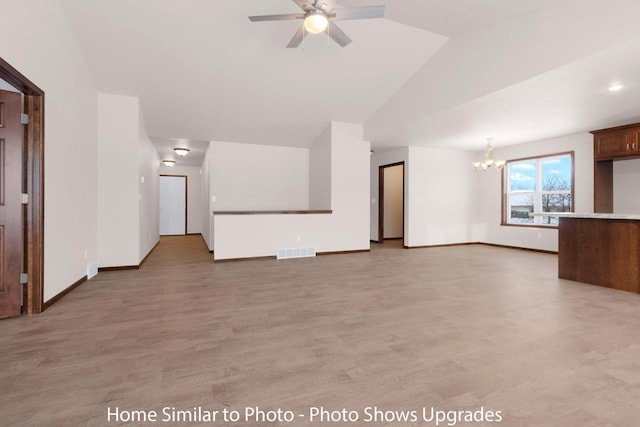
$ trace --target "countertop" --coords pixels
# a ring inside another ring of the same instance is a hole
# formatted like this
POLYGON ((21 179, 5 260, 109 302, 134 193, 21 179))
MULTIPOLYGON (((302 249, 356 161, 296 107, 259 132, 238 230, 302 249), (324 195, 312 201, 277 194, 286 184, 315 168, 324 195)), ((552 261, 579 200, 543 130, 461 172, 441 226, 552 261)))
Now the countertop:
POLYGON ((595 219, 627 220, 640 220, 640 214, 630 214, 608 213, 571 213, 567 212, 565 213, 534 213, 530 215, 535 216, 549 216, 561 218, 565 217, 572 218, 595 219))

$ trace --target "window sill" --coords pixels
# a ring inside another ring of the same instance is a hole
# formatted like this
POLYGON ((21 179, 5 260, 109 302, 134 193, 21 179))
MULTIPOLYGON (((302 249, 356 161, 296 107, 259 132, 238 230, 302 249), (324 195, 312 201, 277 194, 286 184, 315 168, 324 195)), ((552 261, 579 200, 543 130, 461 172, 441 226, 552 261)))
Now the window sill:
POLYGON ((558 225, 553 225, 531 224, 513 224, 504 222, 500 222, 500 226, 516 227, 523 228, 532 228, 553 229, 558 229, 558 225))

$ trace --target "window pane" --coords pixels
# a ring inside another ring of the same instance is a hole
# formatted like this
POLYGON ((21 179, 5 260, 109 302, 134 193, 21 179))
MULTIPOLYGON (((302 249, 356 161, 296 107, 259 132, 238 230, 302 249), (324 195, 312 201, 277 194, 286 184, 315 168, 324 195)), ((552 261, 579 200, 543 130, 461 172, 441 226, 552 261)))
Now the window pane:
POLYGON ((509 174, 510 190, 511 192, 524 191, 536 191, 536 161, 534 158, 533 160, 529 160, 511 163, 509 165, 509 174))
POLYGON ((571 194, 555 194, 542 194, 542 212, 571 212, 571 194))
POLYGON ((571 191, 571 157, 567 156, 559 157, 544 159, 542 161, 542 191, 571 191))
POLYGON ((508 223, 533 223, 535 219, 528 215, 534 211, 534 193, 515 193, 509 198, 510 202, 510 213, 508 223))
POLYGON ((573 181, 572 172, 572 153, 555 155, 507 162, 503 176, 503 183, 506 199, 504 216, 507 223, 527 225, 544 225, 557 226, 559 221, 557 217, 537 215, 533 217, 528 216, 535 212, 542 213, 571 212, 572 208, 573 181))

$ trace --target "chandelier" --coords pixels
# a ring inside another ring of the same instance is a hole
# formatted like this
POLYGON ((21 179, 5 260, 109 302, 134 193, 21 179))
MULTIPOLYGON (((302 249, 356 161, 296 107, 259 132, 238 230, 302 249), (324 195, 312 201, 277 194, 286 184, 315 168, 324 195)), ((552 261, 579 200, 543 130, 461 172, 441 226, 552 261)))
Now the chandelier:
POLYGON ((480 161, 476 161, 472 163, 475 169, 481 171, 486 170, 492 168, 501 169, 505 166, 506 160, 495 160, 493 156, 493 151, 492 142, 493 138, 487 138, 488 143, 487 143, 484 160, 480 161))

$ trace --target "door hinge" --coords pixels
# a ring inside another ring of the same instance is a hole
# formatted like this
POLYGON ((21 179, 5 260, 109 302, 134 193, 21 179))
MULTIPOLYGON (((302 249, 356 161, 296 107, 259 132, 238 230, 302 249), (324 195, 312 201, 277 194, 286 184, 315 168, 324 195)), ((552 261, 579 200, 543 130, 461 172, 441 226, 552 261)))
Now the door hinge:
POLYGON ((23 284, 23 285, 28 283, 28 274, 26 273, 21 273, 20 278, 20 283, 23 284))
POLYGON ((21 196, 21 204, 24 205, 28 204, 29 202, 29 197, 27 193, 22 193, 21 196))
POLYGON ((29 124, 29 116, 30 115, 22 113, 24 114, 21 114, 21 124, 29 124))

